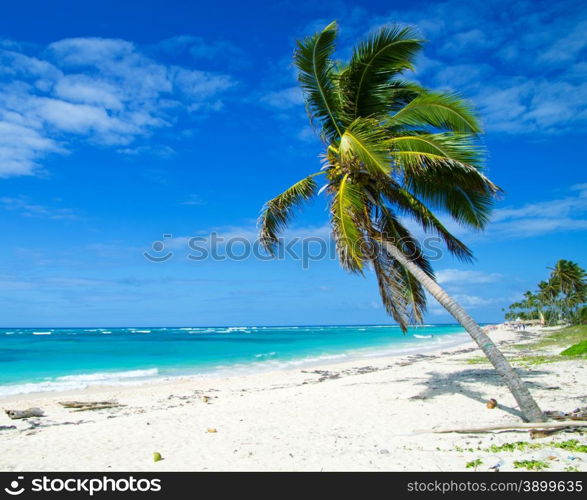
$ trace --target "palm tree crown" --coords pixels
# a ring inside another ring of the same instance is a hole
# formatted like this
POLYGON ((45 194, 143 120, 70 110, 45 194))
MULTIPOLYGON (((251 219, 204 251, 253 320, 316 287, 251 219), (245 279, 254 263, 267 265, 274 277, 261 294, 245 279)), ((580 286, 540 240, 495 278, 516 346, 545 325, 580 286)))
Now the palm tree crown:
POLYGON ((329 201, 330 220, 340 262, 348 271, 362 273, 367 262, 375 270, 384 306, 404 330, 414 321, 421 321, 427 300, 422 285, 402 263, 390 254, 387 244, 392 244, 429 276, 434 278, 432 269, 417 240, 405 225, 405 219, 412 219, 427 232, 439 236, 450 253, 465 261, 472 260, 472 251, 451 233, 433 212, 439 210, 467 228, 482 229, 487 222, 493 199, 500 189, 482 173, 483 152, 478 140, 481 128, 470 106, 455 94, 431 91, 402 78, 404 72, 413 68, 413 62, 423 43, 411 28, 383 28, 356 47, 348 63, 334 62, 333 57, 337 32, 337 23, 332 23, 322 31, 299 42, 294 57, 309 116, 324 144, 322 169, 301 180, 266 204, 260 218, 261 241, 270 252, 275 252, 279 234, 286 226, 298 205, 318 194, 317 176, 322 176, 329 201))

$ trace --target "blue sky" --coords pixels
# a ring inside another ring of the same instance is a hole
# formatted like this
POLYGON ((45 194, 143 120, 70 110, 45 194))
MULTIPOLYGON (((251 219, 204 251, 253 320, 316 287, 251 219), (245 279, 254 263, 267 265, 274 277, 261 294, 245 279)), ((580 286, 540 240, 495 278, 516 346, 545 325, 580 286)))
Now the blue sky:
MULTIPOLYGON (((306 270, 298 260, 262 261, 252 258, 241 261, 188 260, 187 239, 215 231, 224 236, 254 238, 256 219, 263 202, 317 168, 320 144, 309 128, 290 59, 295 41, 337 18, 341 26, 339 57, 346 57, 355 41, 377 27, 393 22, 416 25, 428 42, 411 78, 437 89, 455 89, 474 102, 484 123, 489 176, 506 190, 485 233, 474 234, 453 228, 474 250, 478 262, 468 266, 446 257, 434 262, 440 282, 480 321, 501 320, 501 309, 543 278, 554 261, 562 257, 586 265, 587 191, 583 145, 587 126, 587 9, 578 2, 503 1, 367 2, 322 1, 218 2, 157 1, 49 2, 25 1, 4 4, 0 24, 0 224, 3 246, 0 256, 0 326, 299 324, 379 323, 389 321, 380 305, 373 276, 349 276, 332 260, 313 261, 306 270), (154 255, 174 254, 166 263, 152 263, 142 255, 147 251, 154 255), (166 247, 158 253, 150 246, 161 239, 166 247)), ((328 235, 323 198, 304 209, 289 235, 328 235)), ((430 301, 427 322, 451 322, 439 306, 430 301)))

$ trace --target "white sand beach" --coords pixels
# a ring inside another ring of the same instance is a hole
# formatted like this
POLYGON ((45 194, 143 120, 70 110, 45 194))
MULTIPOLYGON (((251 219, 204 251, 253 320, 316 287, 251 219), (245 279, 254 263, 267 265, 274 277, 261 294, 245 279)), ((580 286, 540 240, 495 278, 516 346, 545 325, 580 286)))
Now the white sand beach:
MULTIPOLYGON (((43 471, 253 471, 339 471, 378 470, 445 471, 474 470, 465 464, 480 459, 478 470, 486 470, 500 462, 500 470, 514 470, 514 460, 539 460, 547 462, 550 470, 586 470, 587 454, 547 446, 515 452, 491 452, 488 447, 522 440, 545 445, 576 438, 585 445, 584 433, 565 431, 532 441, 527 431, 474 434, 435 434, 431 430, 521 422, 515 401, 489 364, 468 364, 469 359, 482 354, 473 343, 422 355, 378 358, 310 368, 236 376, 228 378, 185 379, 134 386, 95 387, 68 393, 39 393, 0 399, 2 409, 43 408, 46 417, 12 421, 3 412, 0 416, 0 471, 38 470, 43 471), (65 400, 97 401, 114 399, 124 407, 76 413, 57 404, 65 400), (488 409, 485 402, 492 397, 498 401, 497 409, 488 409), (164 460, 154 463, 153 452, 159 452, 164 460)), ((543 410, 570 411, 587 403, 587 369, 583 361, 563 361, 519 369, 543 410)), ((511 357, 513 344, 520 342, 520 333, 501 328, 489 333, 511 357)), ((529 342, 541 333, 524 333, 529 342)))

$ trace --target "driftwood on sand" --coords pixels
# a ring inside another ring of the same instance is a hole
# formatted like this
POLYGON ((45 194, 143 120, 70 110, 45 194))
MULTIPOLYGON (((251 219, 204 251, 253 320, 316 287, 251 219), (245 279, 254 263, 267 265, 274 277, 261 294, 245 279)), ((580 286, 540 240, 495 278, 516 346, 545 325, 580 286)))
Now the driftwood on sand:
POLYGON ((5 412, 9 418, 13 420, 20 419, 24 419, 34 417, 45 417, 43 410, 39 408, 29 408, 25 410, 5 410, 5 412))
POLYGON ((104 409, 114 408, 124 406, 115 401, 95 401, 91 402, 73 401, 58 402, 62 406, 76 412, 82 411, 86 411, 104 409))
POLYGON ((561 429, 569 427, 587 427, 587 422, 581 421, 559 421, 555 422, 522 423, 516 423, 483 427, 465 428, 454 428, 434 430, 431 432, 438 433, 479 433, 503 430, 518 430, 549 429, 561 429))

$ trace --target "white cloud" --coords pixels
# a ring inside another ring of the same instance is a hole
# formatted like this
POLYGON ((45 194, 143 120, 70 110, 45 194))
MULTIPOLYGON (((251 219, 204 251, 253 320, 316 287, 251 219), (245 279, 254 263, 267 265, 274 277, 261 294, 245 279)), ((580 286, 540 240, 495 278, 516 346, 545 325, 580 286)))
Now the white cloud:
POLYGON ((465 307, 469 307, 473 308, 481 306, 485 306, 499 301, 502 299, 490 299, 474 295, 464 294, 457 294, 452 297, 460 304, 465 307))
POLYGON ((114 85, 108 82, 102 81, 97 81, 84 75, 70 75, 60 78, 57 82, 54 89, 55 96, 67 101, 101 106, 109 110, 118 110, 122 109, 124 105, 122 101, 123 96, 119 89, 114 85))
POLYGON ((41 169, 41 161, 47 154, 67 152, 78 137, 99 145, 129 145, 138 138, 150 135, 155 129, 168 126, 187 113, 196 110, 214 111, 222 108, 222 95, 235 84, 233 78, 226 74, 162 63, 147 56, 134 44, 125 40, 94 38, 73 38, 52 43, 44 50, 24 48, 14 43, 0 43, 0 132, 0 173, 0 177, 34 174, 41 169))
POLYGON ((61 147, 53 140, 45 136, 40 132, 31 127, 27 127, 16 123, 19 119, 21 115, 16 115, 13 123, 6 121, 0 121, 0 178, 13 176, 28 175, 32 174, 35 164, 37 158, 46 154, 61 151, 61 147))
POLYGON ((580 192, 575 196, 570 196, 559 199, 539 202, 527 204, 518 208, 504 208, 495 210, 493 214, 493 221, 500 221, 530 217, 543 218, 557 218, 584 213, 587 209, 587 186, 584 187, 580 186, 580 192))
POLYGON ((298 106, 302 106, 304 102, 302 92, 298 86, 294 86, 276 91, 269 92, 260 98, 262 102, 274 108, 281 110, 287 110, 298 106))
POLYGON ((6 210, 14 211, 25 217, 29 217, 56 220, 72 220, 79 219, 79 215, 75 213, 72 209, 66 208, 51 208, 35 203, 25 196, 21 196, 17 197, 0 197, 0 206, 6 210))
POLYGON ((557 199, 527 204, 520 207, 511 207, 494 210, 493 221, 489 226, 489 235, 498 235, 504 237, 528 237, 560 231, 579 230, 587 230, 587 185, 581 184, 572 186, 573 191, 579 191, 576 195, 557 199))
MULTIPOLYGON (((403 8, 375 17, 367 9, 352 9, 352 15, 341 15, 341 53, 346 54, 353 40, 365 35, 363 26, 369 26, 369 32, 382 26, 396 23, 415 26, 428 41, 416 64, 416 77, 429 86, 459 91, 471 100, 480 110, 486 130, 512 134, 561 133, 569 130, 578 131, 587 129, 587 94, 585 54, 587 47, 587 12, 579 1, 561 2, 547 2, 495 0, 491 2, 476 0, 465 2, 457 0, 444 0, 419 8, 403 8)), ((312 28, 321 29, 326 23, 322 21, 312 28)))
MULTIPOLYGON (((477 244, 489 241, 526 238, 560 232, 587 230, 587 184, 578 184, 571 187, 572 195, 566 196, 560 198, 495 209, 491 220, 484 231, 477 231, 466 228, 460 225, 445 214, 441 213, 437 216, 446 228, 454 235, 470 246, 473 241, 477 244)), ((404 224, 421 242, 428 236, 413 219, 403 218, 404 224)))
POLYGON ((448 283, 463 283, 467 284, 476 283, 478 284, 483 283, 492 283, 499 280, 503 277, 497 273, 485 273, 480 271, 453 269, 445 269, 434 272, 438 282, 443 284, 448 283))
POLYGON ((587 46, 587 38, 585 34, 587 31, 587 18, 579 22, 565 35, 553 41, 547 51, 539 55, 538 60, 544 62, 561 65, 576 61, 575 60, 587 46))

